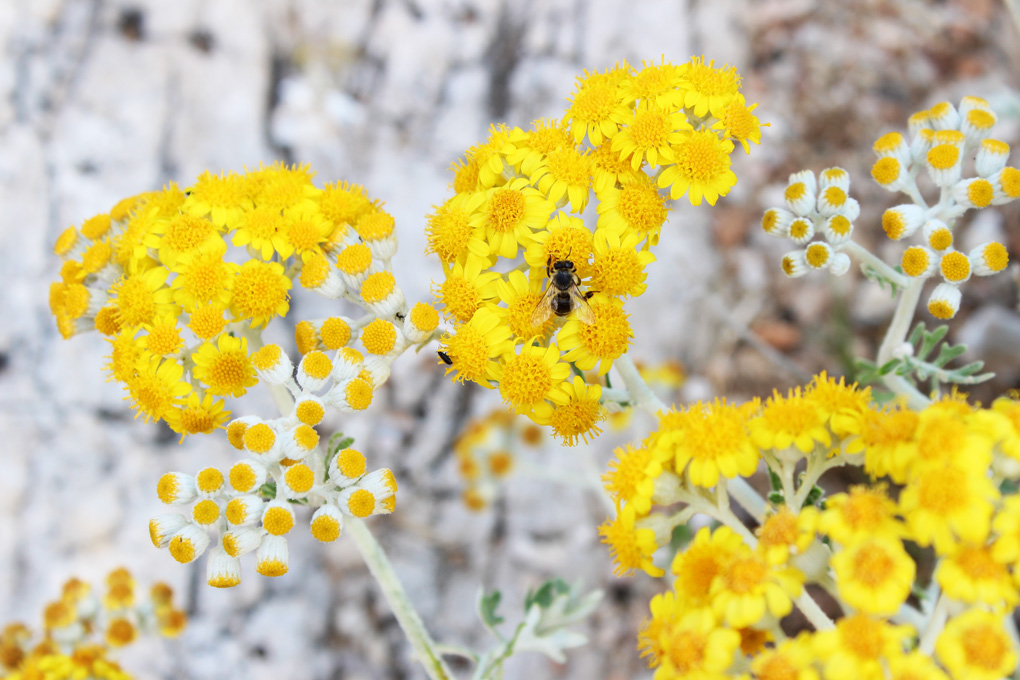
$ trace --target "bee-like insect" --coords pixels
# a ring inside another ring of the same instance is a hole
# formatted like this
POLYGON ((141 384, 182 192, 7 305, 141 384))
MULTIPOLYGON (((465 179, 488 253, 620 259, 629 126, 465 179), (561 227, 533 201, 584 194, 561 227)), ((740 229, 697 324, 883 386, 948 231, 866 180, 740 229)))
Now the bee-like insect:
POLYGON ((582 323, 590 325, 595 323, 596 317, 587 300, 595 293, 591 292, 582 293, 577 289, 581 278, 577 275, 574 263, 568 260, 561 260, 554 262, 550 261, 547 265, 547 272, 551 280, 541 300, 536 307, 530 319, 532 326, 540 326, 553 314, 562 317, 569 315, 572 311, 576 312, 577 317, 582 323))
POLYGON ((438 351, 437 353, 439 357, 446 365, 451 366, 453 362, 450 356, 446 353, 442 351, 438 351))

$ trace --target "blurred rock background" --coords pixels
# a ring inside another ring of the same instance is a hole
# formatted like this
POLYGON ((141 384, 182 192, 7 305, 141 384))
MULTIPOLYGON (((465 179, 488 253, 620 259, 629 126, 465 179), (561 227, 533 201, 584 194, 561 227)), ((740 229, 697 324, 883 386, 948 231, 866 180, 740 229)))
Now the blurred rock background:
MULTIPOLYGON (((846 374, 852 355, 871 356, 892 307, 886 295, 856 275, 787 281, 777 267, 787 244, 765 240, 758 227, 762 209, 779 203, 788 173, 840 164, 855 178, 850 191, 864 207, 856 226, 864 244, 884 250, 877 218, 896 200, 870 183, 871 142, 919 108, 972 93, 1016 110, 1020 41, 1006 6, 993 0, 813 2, 809 0, 596 0, 259 0, 1 0, 0 16, 0 270, 5 274, 0 304, 0 623, 19 619, 37 627, 42 607, 72 575, 98 584, 112 567, 128 566, 142 582, 169 581, 187 604, 192 623, 181 640, 137 644, 123 657, 126 669, 150 678, 424 678, 355 549, 344 540, 324 547, 299 530, 291 541, 292 572, 278 579, 260 578, 246 561, 243 585, 224 593, 204 586, 204 565, 183 568, 148 542, 146 520, 161 509, 154 487, 162 472, 231 464, 232 452, 222 436, 178 443, 170 432, 134 421, 118 386, 103 380, 105 344, 96 334, 61 341, 46 308, 47 289, 59 266, 50 246, 62 230, 112 206, 118 199, 175 181, 186 187, 200 173, 282 161, 312 164, 321 183, 340 179, 361 184, 396 217, 401 244, 395 267, 408 300, 427 299, 439 262, 424 256, 423 217, 448 196, 449 166, 496 121, 526 127, 534 117, 560 116, 581 70, 665 57, 679 63, 697 53, 736 66, 766 128, 761 145, 735 163, 740 184, 714 209, 678 203, 649 270, 650 291, 628 305, 636 331, 632 356, 647 363, 682 360, 689 378, 674 400, 719 395, 746 398, 795 384, 821 368, 846 374)), ((429 352, 399 360, 388 387, 364 417, 339 419, 332 425, 355 437, 373 466, 392 466, 401 484, 398 513, 372 522, 434 635, 441 641, 483 648, 489 645, 472 611, 477 588, 501 589, 512 621, 527 589, 556 574, 607 589, 605 603, 584 629, 592 640, 562 667, 534 654, 513 659, 506 677, 625 678, 648 676, 635 650, 635 635, 659 584, 644 576, 617 580, 595 530, 606 510, 592 491, 516 476, 483 514, 466 510, 450 445, 469 418, 489 412, 497 395, 448 383, 429 352)), ((1018 385, 1016 286, 1009 276, 970 282, 950 337, 969 340, 1001 376, 977 395, 984 399, 1018 385)), ((568 470, 585 454, 604 466, 615 445, 644 436, 651 422, 638 417, 629 431, 606 433, 586 453, 545 445, 527 463, 568 470)), ((980 213, 970 230, 1020 251, 1020 205, 980 213)), ((234 411, 272 415, 272 403, 259 392, 234 411)), ((319 316, 323 303, 299 298, 290 317, 319 316)), ((1020 145, 1016 118, 1000 122, 997 137, 1020 145)))

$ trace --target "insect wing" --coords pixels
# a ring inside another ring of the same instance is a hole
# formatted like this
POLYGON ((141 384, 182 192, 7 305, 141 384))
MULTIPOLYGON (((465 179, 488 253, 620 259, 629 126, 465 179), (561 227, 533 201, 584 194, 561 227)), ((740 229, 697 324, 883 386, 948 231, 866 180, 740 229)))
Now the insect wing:
POLYGON ((573 310, 580 321, 587 325, 594 325, 596 322, 596 317, 594 312, 590 306, 585 295, 580 292, 576 286, 569 289, 570 295, 573 310))
POLYGON ((552 315, 552 302, 559 290, 554 286, 550 282, 545 291, 543 296, 537 305, 530 318, 530 322, 531 326, 536 327, 542 326, 552 315))

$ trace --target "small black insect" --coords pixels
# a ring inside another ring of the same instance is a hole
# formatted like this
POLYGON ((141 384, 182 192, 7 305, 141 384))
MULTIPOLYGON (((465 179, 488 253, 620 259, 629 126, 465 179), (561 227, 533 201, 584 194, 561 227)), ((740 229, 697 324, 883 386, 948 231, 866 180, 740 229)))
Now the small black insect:
POLYGON ((578 290, 580 280, 573 262, 568 260, 559 260, 554 263, 550 261, 547 267, 550 282, 541 300, 536 307, 530 319, 532 326, 541 326, 553 313, 561 317, 569 315, 573 311, 577 312, 577 317, 582 323, 590 325, 595 323, 596 317, 587 301, 593 294, 592 292, 582 293, 578 290))
POLYGON ((437 353, 439 357, 446 365, 450 366, 454 363, 449 355, 442 351, 438 351, 437 353))

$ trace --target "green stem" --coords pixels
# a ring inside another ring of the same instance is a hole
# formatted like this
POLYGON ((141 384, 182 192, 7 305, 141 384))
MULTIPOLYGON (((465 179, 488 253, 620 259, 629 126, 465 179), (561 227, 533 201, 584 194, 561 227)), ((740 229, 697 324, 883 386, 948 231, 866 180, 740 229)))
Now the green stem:
MULTIPOLYGON (((925 281, 924 279, 914 279, 901 292, 896 308, 878 352, 877 363, 880 367, 893 359, 897 350, 905 342, 911 326, 925 281)), ((921 410, 932 402, 917 390, 917 388, 904 377, 891 373, 882 377, 886 386, 896 394, 905 398, 912 409, 921 410)))
POLYGON ((614 361, 613 365, 619 373, 627 390, 636 402, 638 407, 642 408, 653 415, 659 412, 666 412, 668 408, 651 390, 640 374, 629 355, 625 354, 614 361))
POLYGON ((849 241, 840 248, 845 252, 851 254, 867 265, 882 277, 888 280, 901 289, 906 287, 911 283, 911 278, 906 276, 892 268, 886 263, 859 244, 853 241, 849 241))
POLYGON ((445 664, 435 642, 430 637, 419 615, 411 603, 390 562, 381 547, 363 521, 350 517, 345 524, 346 533, 351 537, 361 553, 370 572, 379 585, 397 620, 430 678, 434 680, 451 680, 455 677, 445 664))

